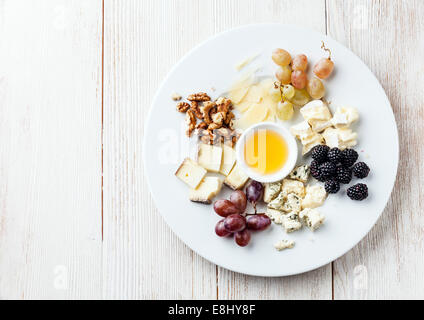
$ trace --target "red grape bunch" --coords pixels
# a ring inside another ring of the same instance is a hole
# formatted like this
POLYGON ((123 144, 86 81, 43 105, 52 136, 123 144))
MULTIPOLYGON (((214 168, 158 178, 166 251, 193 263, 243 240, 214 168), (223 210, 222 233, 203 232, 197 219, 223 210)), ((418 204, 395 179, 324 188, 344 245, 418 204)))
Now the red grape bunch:
POLYGON ((214 206, 215 213, 225 218, 217 222, 215 228, 215 232, 218 236, 223 237, 234 235, 235 242, 240 246, 244 247, 250 242, 251 236, 251 230, 258 231, 266 229, 271 223, 270 218, 263 213, 256 214, 256 203, 262 199, 263 195, 263 188, 262 184, 256 181, 252 181, 246 189, 246 194, 240 190, 234 191, 230 196, 229 200, 225 199, 215 201, 214 206), (247 200, 255 207, 255 214, 249 214, 245 213, 247 205, 247 200))

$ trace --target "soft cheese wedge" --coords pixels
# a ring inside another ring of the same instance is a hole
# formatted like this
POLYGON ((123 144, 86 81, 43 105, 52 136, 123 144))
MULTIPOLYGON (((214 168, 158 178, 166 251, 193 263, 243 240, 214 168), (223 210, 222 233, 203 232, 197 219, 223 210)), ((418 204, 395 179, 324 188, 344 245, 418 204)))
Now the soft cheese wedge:
POLYGON ((236 163, 230 173, 226 178, 224 181, 225 184, 234 190, 241 189, 246 183, 249 178, 236 163))
POLYGON ((205 177, 201 182, 198 187, 194 189, 190 189, 189 194, 189 199, 194 202, 198 202, 207 204, 211 203, 213 198, 219 193, 222 187, 222 180, 217 177, 205 177))
POLYGON ((219 171, 222 174, 226 176, 230 173, 236 161, 236 154, 234 149, 224 144, 222 147, 223 151, 222 161, 221 163, 221 167, 219 171))
POLYGON ((177 170, 175 174, 178 178, 184 182, 190 187, 192 188, 196 188, 200 183, 206 174, 207 172, 204 168, 200 166, 194 161, 189 158, 186 158, 177 170))
POLYGON ((197 158, 199 165, 200 165, 207 170, 213 172, 219 172, 221 165, 223 150, 220 146, 209 145, 201 143, 198 148, 198 158, 197 158))

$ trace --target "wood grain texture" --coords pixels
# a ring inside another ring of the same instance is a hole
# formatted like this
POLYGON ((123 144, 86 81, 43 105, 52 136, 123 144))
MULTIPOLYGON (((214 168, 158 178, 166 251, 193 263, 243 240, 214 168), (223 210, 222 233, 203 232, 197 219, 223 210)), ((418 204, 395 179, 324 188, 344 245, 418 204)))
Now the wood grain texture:
POLYGON ((104 111, 104 254, 104 295, 108 298, 196 298, 218 299, 235 298, 241 299, 252 298, 272 299, 285 298, 331 298, 331 271, 330 265, 304 276, 276 279, 267 279, 248 277, 219 268, 199 257, 172 234, 154 207, 144 177, 140 174, 143 170, 141 161, 143 126, 154 92, 170 68, 190 49, 203 40, 221 31, 240 25, 259 22, 280 21, 283 15, 289 19, 284 22, 295 22, 302 17, 312 27, 325 32, 325 10, 324 1, 204 1, 105 1, 105 88, 104 111), (303 6, 313 7, 305 19, 303 6))
POLYGON ((99 2, 83 1, 23 1, 0 1, 0 149, 0 297, 5 299, 84 298, 101 297, 101 138, 101 7, 99 2))
POLYGON ((104 132, 104 246, 103 251, 104 289, 103 293, 105 298, 176 299, 216 299, 216 273, 215 266, 196 255, 180 241, 176 237, 165 224, 153 204, 143 175, 142 146, 144 124, 152 97, 160 82, 174 63, 192 46, 205 37, 204 28, 193 28, 193 22, 201 23, 196 2, 180 1, 105 1, 104 132), (194 22, 186 17, 195 17, 194 22))
POLYGON ((360 244, 334 263, 334 295, 336 299, 422 299, 424 295, 424 279, 421 274, 424 267, 424 221, 423 210, 424 188, 424 169, 422 163, 424 156, 424 149, 422 145, 424 112, 423 105, 424 98, 423 85, 424 23, 422 19, 424 12, 424 2, 419 0, 398 1, 344 1, 330 0, 328 4, 328 28, 329 34, 352 50, 366 63, 379 79, 391 102, 396 118, 400 140, 400 156, 398 176, 391 198, 384 212, 376 225, 360 244))

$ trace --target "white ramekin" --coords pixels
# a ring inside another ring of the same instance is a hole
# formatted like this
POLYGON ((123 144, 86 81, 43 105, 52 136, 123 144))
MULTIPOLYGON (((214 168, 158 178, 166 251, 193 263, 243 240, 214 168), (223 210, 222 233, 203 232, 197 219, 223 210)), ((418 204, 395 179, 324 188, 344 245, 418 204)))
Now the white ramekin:
POLYGON ((252 179, 263 183, 274 182, 284 179, 295 167, 298 155, 298 147, 295 139, 288 129, 278 124, 271 122, 262 122, 254 125, 245 130, 239 139, 236 146, 236 152, 237 162, 244 172, 252 179), (247 138, 249 138, 255 131, 261 129, 266 129, 271 130, 281 135, 287 144, 289 154, 286 162, 280 170, 272 174, 262 175, 250 168, 246 163, 244 156, 244 146, 247 138))

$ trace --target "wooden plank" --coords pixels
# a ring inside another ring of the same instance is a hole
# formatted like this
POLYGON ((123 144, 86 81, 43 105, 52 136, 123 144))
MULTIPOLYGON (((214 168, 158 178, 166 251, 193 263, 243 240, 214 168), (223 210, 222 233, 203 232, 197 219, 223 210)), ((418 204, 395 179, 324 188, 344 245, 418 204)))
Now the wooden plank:
POLYGON ((101 1, 66 0, 24 1, 10 0, 1 2, 0 9, 0 124, 0 298, 13 299, 75 298, 80 299, 100 297, 101 291, 101 91, 101 1))
POLYGON ((424 24, 421 18, 424 13, 424 2, 419 0, 401 1, 346 1, 328 0, 329 34, 347 46, 361 58, 370 67, 382 84, 391 102, 397 122, 400 139, 400 156, 398 176, 390 201, 376 225, 363 241, 351 251, 334 263, 334 294, 336 299, 413 299, 422 298, 424 294, 424 279, 421 274, 424 267, 424 218, 422 214, 424 193, 424 175, 422 163, 424 152, 421 139, 424 135, 422 124, 424 116, 422 105, 424 94, 422 89, 424 64, 422 57, 424 46, 424 24))
MULTIPOLYGON (((245 24, 269 22, 277 22, 291 24, 295 24, 301 21, 303 25, 324 33, 326 28, 325 11, 325 1, 274 1, 270 0, 256 1, 236 0, 238 1, 216 1, 208 2, 211 9, 201 10, 204 12, 213 11, 215 16, 201 16, 208 21, 212 21, 206 25, 213 25, 214 29, 210 30, 211 34, 223 30, 245 24)), ((332 294, 331 287, 331 263, 317 270, 297 276, 281 278, 264 278, 248 276, 232 272, 222 268, 218 268, 218 299, 331 299, 332 294)))
POLYGON ((205 14, 199 11, 200 1, 116 1, 106 0, 105 4, 104 127, 104 237, 103 265, 104 273, 104 298, 178 299, 216 298, 216 271, 215 266, 196 255, 188 248, 172 233, 155 208, 143 175, 142 146, 144 124, 152 98, 159 84, 172 66, 186 51, 210 34, 201 27, 205 14))

